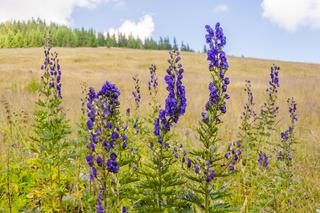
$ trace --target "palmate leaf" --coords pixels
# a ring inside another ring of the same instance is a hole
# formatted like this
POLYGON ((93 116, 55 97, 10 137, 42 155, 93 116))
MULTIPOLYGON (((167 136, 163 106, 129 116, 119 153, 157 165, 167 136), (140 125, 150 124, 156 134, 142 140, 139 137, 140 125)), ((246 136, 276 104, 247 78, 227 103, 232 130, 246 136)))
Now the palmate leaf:
POLYGON ((202 182, 201 178, 197 176, 187 175, 189 174, 184 174, 185 177, 190 180, 198 183, 201 184, 202 182))
POLYGON ((233 208, 229 205, 231 204, 224 203, 222 201, 221 203, 218 202, 212 205, 210 205, 209 210, 210 213, 214 213, 229 212, 234 212, 238 209, 235 208, 233 208))
POLYGON ((148 178, 154 178, 152 179, 156 178, 156 174, 152 171, 148 170, 149 171, 139 170, 138 172, 139 174, 148 178))
POLYGON ((156 179, 148 179, 144 181, 141 181, 138 185, 139 188, 142 189, 151 189, 156 188, 154 189, 158 188, 158 186, 160 182, 156 179))
POLYGON ((182 196, 181 195, 181 199, 191 203, 195 204, 200 207, 202 207, 200 206, 204 203, 204 199, 200 196, 197 196, 197 194, 193 192, 199 192, 197 193, 203 194, 200 190, 196 189, 191 189, 188 193, 182 196))
POLYGON ((217 190, 212 188, 212 190, 210 190, 209 196, 214 200, 216 200, 227 197, 231 195, 230 191, 229 193, 227 187, 223 186, 224 187, 221 187, 218 189, 217 190))
POLYGON ((128 173, 126 174, 121 176, 120 180, 119 181, 120 185, 125 185, 136 182, 140 180, 138 176, 132 173, 128 173))

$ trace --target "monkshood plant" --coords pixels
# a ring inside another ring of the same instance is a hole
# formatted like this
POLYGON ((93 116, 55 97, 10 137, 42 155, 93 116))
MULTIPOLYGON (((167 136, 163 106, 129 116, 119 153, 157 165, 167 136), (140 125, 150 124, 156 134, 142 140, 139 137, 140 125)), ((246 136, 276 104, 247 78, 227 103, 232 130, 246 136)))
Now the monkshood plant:
POLYGON ((298 120, 297 113, 297 104, 293 97, 290 99, 289 97, 288 101, 290 117, 290 123, 289 127, 285 131, 281 132, 281 142, 279 145, 279 153, 278 160, 284 162, 285 164, 288 168, 292 166, 292 162, 293 158, 292 154, 293 150, 293 146, 296 142, 294 135, 295 125, 298 120))
POLYGON ((252 207, 253 210, 262 211, 273 211, 277 212, 286 211, 293 211, 296 206, 296 189, 294 179, 294 172, 292 167, 292 163, 294 151, 292 146, 296 143, 294 136, 294 131, 297 120, 296 108, 296 103, 293 98, 288 100, 290 117, 290 124, 287 130, 281 132, 280 143, 273 143, 271 147, 277 152, 275 158, 272 162, 268 155, 259 153, 258 161, 258 165, 260 169, 260 172, 255 181, 259 181, 255 188, 257 199, 255 203, 252 207))
POLYGON ((275 172, 276 180, 276 187, 275 189, 277 193, 275 203, 275 210, 283 209, 289 211, 296 207, 295 200, 296 184, 293 177, 294 177, 295 172, 293 168, 293 161, 294 151, 293 147, 297 142, 294 135, 295 127, 297 120, 298 122, 297 111, 297 104, 293 97, 288 99, 289 110, 290 118, 290 123, 289 127, 280 134, 281 141, 278 145, 278 149, 276 166, 275 172))
POLYGON ((244 90, 247 94, 247 101, 244 107, 244 110, 240 118, 241 118, 241 123, 239 128, 238 139, 242 146, 243 155, 242 157, 242 161, 243 165, 250 163, 250 159, 256 158, 256 153, 252 153, 251 150, 255 150, 257 149, 257 145, 255 142, 256 137, 255 136, 254 126, 257 118, 257 115, 254 108, 255 107, 254 98, 253 94, 252 89, 251 81, 247 80, 246 81, 245 88, 244 90))
POLYGON ((34 113, 34 120, 33 131, 34 133, 32 137, 33 141, 31 149, 33 153, 34 157, 31 162, 34 169, 34 179, 32 191, 27 195, 31 200, 35 207, 41 211, 63 211, 65 205, 62 197, 68 193, 68 177, 65 172, 69 166, 69 155, 66 151, 69 144, 67 138, 70 133, 70 127, 64 111, 62 107, 62 96, 61 69, 57 53, 52 53, 50 46, 44 50, 45 59, 41 68, 43 72, 41 79, 41 88, 39 92, 39 98, 36 102, 37 107, 34 113))
POLYGON ((256 140, 257 144, 251 151, 257 152, 258 159, 258 163, 266 168, 268 165, 268 154, 273 145, 271 140, 271 136, 275 129, 275 125, 278 123, 276 119, 280 108, 276 105, 277 103, 279 83, 279 76, 280 66, 273 65, 270 70, 270 78, 269 85, 266 91, 267 93, 267 99, 263 105, 260 109, 260 113, 257 119, 255 126, 256 134, 256 140))
POLYGON ((172 128, 174 125, 185 112, 186 108, 186 102, 185 89, 182 83, 184 69, 180 63, 181 58, 178 51, 170 51, 169 66, 166 71, 165 81, 167 84, 167 88, 168 94, 165 105, 165 108, 160 110, 158 115, 154 121, 154 132, 147 136, 149 141, 148 148, 145 158, 142 159, 143 167, 140 172, 143 178, 141 182, 138 184, 139 194, 139 200, 135 206, 138 211, 145 212, 159 212, 179 210, 186 207, 184 203, 179 199, 180 187, 184 182, 181 176, 179 176, 177 171, 178 155, 178 148, 180 147, 172 136, 172 128))
POLYGON ((238 183, 240 184, 235 187, 241 192, 241 196, 245 198, 244 203, 245 205, 242 206, 243 210, 245 209, 248 201, 248 197, 250 197, 250 193, 254 193, 251 190, 252 184, 256 183, 254 178, 255 178, 257 163, 257 148, 255 123, 257 120, 257 115, 254 108, 255 107, 254 98, 253 94, 252 89, 251 81, 246 80, 245 88, 244 90, 247 95, 247 101, 244 106, 244 110, 241 116, 241 123, 239 128, 238 139, 242 146, 242 156, 240 168, 240 172, 238 176, 238 183))
POLYGON ((245 157, 245 164, 243 170, 243 174, 241 177, 242 187, 246 196, 247 202, 246 207, 243 206, 243 208, 259 211, 270 208, 274 209, 277 195, 276 190, 277 186, 274 180, 274 172, 273 168, 274 164, 274 159, 272 159, 272 153, 275 149, 276 143, 272 140, 277 122, 277 116, 280 108, 277 105, 279 82, 279 75, 280 67, 273 65, 270 70, 270 79, 268 83, 267 94, 266 100, 260 109, 260 113, 255 116, 253 124, 250 128, 253 126, 253 130, 246 132, 251 137, 246 137, 244 141, 244 147, 243 154, 245 157))
POLYGON ((134 82, 134 91, 132 93, 134 97, 136 106, 136 110, 138 110, 140 107, 141 100, 140 85, 140 80, 137 75, 136 76, 132 76, 134 77, 132 78, 134 82))
POLYGON ((158 92, 158 78, 156 72, 157 69, 155 64, 151 64, 149 69, 150 73, 150 80, 148 82, 148 88, 150 96, 156 96, 158 92))
POLYGON ((146 120, 150 125, 153 129, 153 125, 154 121, 158 115, 159 114, 160 106, 158 102, 157 103, 158 85, 158 78, 156 73, 157 69, 155 64, 151 64, 149 68, 150 74, 150 79, 148 82, 148 89, 150 97, 149 105, 152 109, 150 110, 152 110, 150 114, 148 114, 148 116, 146 120))
POLYGON ((138 114, 141 104, 141 99, 140 84, 140 80, 137 75, 136 75, 132 77, 134 84, 134 88, 132 92, 133 97, 135 102, 135 109, 131 114, 130 112, 130 108, 128 108, 126 113, 129 118, 128 121, 128 126, 133 128, 129 128, 129 131, 132 132, 132 130, 134 135, 139 135, 144 134, 143 131, 143 118, 140 118, 138 114), (131 117, 129 116, 132 115, 131 117))
POLYGON ((88 143, 89 154, 85 157, 90 171, 90 181, 93 188, 93 192, 96 202, 96 212, 114 212, 127 211, 128 206, 132 206, 126 198, 130 192, 129 184, 137 180, 137 166, 135 165, 136 159, 135 150, 126 133, 128 126, 122 124, 119 108, 120 104, 119 99, 120 92, 116 85, 112 84, 107 81, 102 87, 100 91, 96 93, 93 88, 90 88, 87 97, 87 129, 90 135, 88 143))
POLYGON ((221 184, 219 178, 223 178, 235 172, 235 164, 239 161, 241 154, 239 142, 235 142, 229 145, 227 153, 223 154, 218 151, 218 141, 220 140, 218 136, 219 125, 222 123, 221 118, 226 112, 226 102, 230 97, 227 93, 227 88, 230 81, 226 74, 229 66, 227 60, 226 55, 223 49, 226 43, 226 38, 219 23, 217 23, 214 29, 207 25, 205 27, 207 31, 206 37, 206 41, 209 46, 207 54, 209 63, 209 69, 212 80, 208 86, 209 92, 209 99, 205 105, 205 109, 201 114, 202 118, 199 124, 198 131, 201 148, 192 150, 187 156, 182 158, 182 162, 185 162, 182 168, 186 169, 185 175, 190 184, 190 188, 187 193, 182 198, 193 204, 194 204, 194 211, 213 212, 231 211, 230 205, 223 199, 229 194, 225 184, 221 184))

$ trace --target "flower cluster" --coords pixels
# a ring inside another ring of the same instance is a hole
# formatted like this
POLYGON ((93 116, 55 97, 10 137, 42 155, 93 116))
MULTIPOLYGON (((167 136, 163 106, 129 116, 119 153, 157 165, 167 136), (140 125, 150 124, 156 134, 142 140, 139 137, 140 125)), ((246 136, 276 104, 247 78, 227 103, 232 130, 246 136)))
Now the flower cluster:
POLYGON ((241 119, 246 119, 252 122, 256 117, 256 114, 253 108, 254 104, 253 95, 253 93, 251 89, 251 82, 250 80, 246 80, 246 82, 245 89, 244 89, 247 94, 247 102, 244 107, 244 112, 242 114, 241 119))
POLYGON ((178 122, 180 116, 184 114, 186 109, 186 101, 185 88, 182 82, 183 74, 184 70, 179 62, 181 58, 178 51, 174 50, 170 52, 170 58, 168 61, 170 65, 168 69, 166 70, 167 74, 165 77, 165 80, 167 84, 167 88, 166 88, 169 93, 166 100, 165 109, 161 109, 159 113, 159 118, 156 118, 154 124, 154 135, 158 136, 158 142, 162 144, 162 139, 160 135, 160 131, 168 132, 173 124, 178 122))
POLYGON ((198 156, 194 162, 192 162, 192 160, 188 158, 187 157, 185 162, 187 168, 192 169, 197 176, 201 176, 200 179, 205 181, 208 182, 212 181, 214 178, 215 171, 211 168, 213 164, 213 161, 204 160, 204 159, 198 156))
MULTIPOLYGON (((110 158, 107 163, 107 167, 109 172, 114 173, 118 173, 119 169, 119 166, 116 160, 117 156, 115 153, 111 153, 110 156, 110 158)), ((97 161, 98 163, 98 158, 97 161)))
POLYGON ((293 126, 298 120, 297 114, 296 112, 297 108, 297 104, 293 97, 290 100, 290 97, 287 101, 287 102, 289 105, 289 110, 291 121, 292 129, 293 127, 293 126))
POLYGON ((154 95, 156 95, 158 91, 158 79, 156 73, 156 66, 153 64, 152 64, 149 69, 150 71, 150 80, 148 82, 148 87, 149 93, 151 96, 154 92, 154 95))
POLYGON ((141 98, 140 87, 139 83, 140 81, 137 76, 135 76, 132 78, 134 82, 134 92, 133 90, 132 94, 134 97, 136 105, 136 109, 138 109, 140 106, 141 98))
POLYGON ((265 153, 259 152, 258 155, 258 164, 264 168, 268 168, 269 162, 269 158, 267 154, 265 153))
MULTIPOLYGON (((100 142, 108 153, 115 145, 115 140, 119 137, 119 133, 113 130, 114 128, 111 122, 109 121, 113 116, 118 114, 118 108, 120 104, 118 100, 120 93, 117 87, 113 84, 106 82, 102 87, 100 91, 96 94, 93 88, 90 88, 87 97, 87 117, 88 115, 87 127, 90 132, 90 138, 88 146, 92 154, 96 152, 95 146, 100 142), (110 132, 109 137, 110 141, 108 142, 104 138, 107 132, 110 132)), ((110 156, 111 160, 108 160, 108 170, 114 173, 118 172, 118 169, 116 160, 116 156, 113 152, 110 156)), ((96 177, 96 169, 93 165, 93 156, 87 155, 87 161, 89 166, 92 167, 91 178, 96 177)), ((96 162, 98 166, 104 168, 105 163, 101 156, 96 156, 96 162)))
MULTIPOLYGON (((235 169, 235 167, 234 167, 237 162, 239 162, 242 151, 240 149, 241 145, 239 141, 235 141, 237 142, 233 142, 230 146, 229 144, 227 152, 224 156, 228 161, 229 159, 228 166, 228 167, 230 171, 234 171, 235 169)), ((221 165, 224 166, 225 166, 225 164, 221 165)))
POLYGON ((102 200, 104 200, 105 190, 107 188, 106 183, 106 169, 110 175, 118 173, 120 168, 117 158, 117 151, 126 149, 128 137, 125 134, 125 127, 122 127, 119 121, 119 109, 120 103, 118 99, 120 95, 120 92, 116 86, 107 81, 102 87, 100 91, 96 93, 93 88, 90 88, 87 95, 87 114, 88 118, 87 123, 87 128, 90 134, 88 146, 89 150, 89 154, 86 156, 86 160, 91 170, 90 175, 91 180, 96 184, 96 189, 100 191, 100 193, 97 199, 97 212, 103 212, 102 200))
MULTIPOLYGON (((206 39, 206 43, 209 44, 208 57, 209 62, 210 60, 210 65, 209 67, 211 71, 214 67, 220 67, 223 69, 228 69, 229 66, 227 60, 225 52, 221 50, 226 44, 226 38, 224 35, 223 30, 219 23, 217 23, 214 30, 208 25, 205 26, 206 29, 208 34, 207 33, 205 37, 206 39)), ((225 73, 221 73, 222 75, 225 73)))
POLYGON ((210 63, 209 68, 213 78, 213 82, 210 82, 208 87, 209 91, 209 99, 206 104, 205 108, 207 112, 202 112, 202 117, 204 122, 210 122, 214 121, 218 123, 220 122, 219 114, 223 114, 227 112, 225 99, 229 99, 231 97, 227 93, 227 88, 230 82, 229 78, 225 76, 227 70, 229 66, 228 64, 226 55, 223 49, 226 43, 226 38, 223 33, 223 29, 221 28, 219 23, 217 23, 214 30, 208 25, 205 26, 207 32, 206 36, 206 41, 209 46, 209 49, 207 53, 207 58, 210 63), (214 113, 210 112, 212 111, 217 111, 214 113))
POLYGON ((291 152, 292 150, 291 146, 294 141, 293 136, 293 135, 295 124, 298 120, 298 119, 296 111, 297 110, 297 106, 296 102, 292 96, 291 100, 290 97, 287 102, 288 102, 289 107, 289 111, 290 115, 291 123, 288 129, 282 132, 281 133, 281 140, 280 149, 279 153, 278 160, 284 160, 288 161, 288 162, 292 160, 291 152))
POLYGON ((279 87, 279 72, 280 68, 279 66, 275 66, 275 65, 271 67, 270 74, 270 84, 277 85, 275 86, 279 87))
POLYGON ((146 190, 140 192, 146 196, 139 201, 143 207, 143 212, 162 212, 169 211, 173 207, 181 208, 181 204, 179 199, 176 199, 180 193, 179 189, 183 182, 182 176, 177 171, 176 166, 179 162, 179 159, 186 154, 181 145, 178 145, 178 141, 172 140, 173 133, 172 135, 170 131, 173 126, 185 112, 186 108, 186 103, 185 88, 182 82, 184 70, 180 62, 181 58, 178 51, 174 50, 169 52, 170 56, 168 61, 169 65, 165 79, 167 86, 168 95, 165 103, 165 107, 159 110, 158 107, 154 107, 154 111, 151 117, 155 117, 154 122, 154 126, 153 136, 148 139, 150 151, 146 154, 150 156, 144 162, 147 168, 143 173, 144 177, 140 188, 146 190))
POLYGON ((276 118, 279 112, 279 107, 276 105, 278 89, 279 85, 279 73, 280 67, 273 65, 270 70, 270 78, 269 85, 266 91, 267 92, 267 96, 266 100, 260 109, 260 115, 258 116, 255 128, 257 131, 258 136, 259 134, 258 141, 258 145, 255 147, 259 147, 260 151, 263 149, 265 150, 268 149, 267 144, 270 144, 271 142, 269 137, 267 137, 266 131, 270 132, 274 130, 274 126, 276 122, 276 118))
POLYGON ((61 67, 59 63, 58 54, 59 53, 53 52, 55 53, 50 53, 51 49, 50 47, 44 50, 45 59, 43 65, 41 66, 41 70, 45 70, 45 72, 43 76, 42 75, 42 80, 47 80, 50 82, 45 82, 46 85, 50 85, 50 87, 54 89, 54 93, 56 97, 62 99, 61 88, 62 88, 61 79, 61 67))
POLYGON ((105 190, 103 187, 99 193, 97 200, 97 207, 96 212, 99 213, 104 213, 104 209, 102 204, 103 196, 105 192, 105 190))
MULTIPOLYGON (((191 160, 190 158, 186 158, 186 152, 185 152, 182 159, 182 162, 185 163, 187 168, 192 168, 197 175, 201 175, 201 180, 205 180, 206 182, 210 182, 214 177, 215 172, 213 168, 215 166, 214 162, 215 162, 213 158, 209 159, 205 159, 199 156, 196 157, 195 160, 191 160)), ((225 167, 229 169, 229 171, 234 171, 235 169, 235 165, 240 159, 242 153, 240 149, 241 145, 238 140, 229 145, 228 148, 227 152, 224 156, 226 160, 227 161, 222 164, 221 163, 221 167, 225 167)))
POLYGON ((275 65, 273 65, 270 69, 270 77, 269 86, 266 91, 267 91, 268 95, 268 100, 269 102, 264 104, 264 108, 266 109, 262 109, 261 114, 266 113, 265 110, 266 110, 270 111, 268 112, 274 115, 278 112, 279 108, 277 107, 273 107, 274 104, 277 97, 276 95, 278 91, 277 89, 280 85, 279 84, 279 75, 280 67, 275 65), (268 108, 270 109, 267 109, 268 108))

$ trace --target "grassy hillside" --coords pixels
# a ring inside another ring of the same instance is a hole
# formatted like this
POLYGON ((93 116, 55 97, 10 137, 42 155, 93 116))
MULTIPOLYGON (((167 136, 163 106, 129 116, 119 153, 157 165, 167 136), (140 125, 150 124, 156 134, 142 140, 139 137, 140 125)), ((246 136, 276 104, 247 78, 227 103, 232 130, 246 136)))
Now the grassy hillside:
MULTIPOLYGON (((287 104, 287 98, 294 96, 297 101, 299 121, 297 127, 297 133, 299 144, 295 147, 298 151, 296 170, 301 180, 304 192, 299 199, 305 199, 309 210, 320 205, 320 142, 320 89, 319 85, 320 79, 320 65, 245 58, 229 57, 230 70, 229 74, 231 82, 229 89, 231 98, 227 105, 228 113, 225 117, 221 137, 228 141, 236 140, 237 130, 240 123, 240 117, 246 98, 244 90, 245 79, 252 80, 254 96, 257 108, 261 106, 265 96, 265 91, 268 82, 270 65, 275 64, 281 66, 280 75, 279 103, 280 109, 280 117, 288 119, 287 104)), ((128 107, 134 108, 134 102, 131 92, 133 88, 132 76, 137 75, 141 79, 142 105, 140 113, 144 113, 148 106, 147 83, 149 79, 149 66, 152 62, 157 65, 160 82, 160 94, 163 104, 165 86, 163 79, 167 65, 168 52, 162 51, 95 48, 57 48, 63 72, 62 76, 64 103, 67 110, 67 115, 75 126, 80 114, 81 82, 85 82, 89 86, 97 88, 107 80, 118 85, 121 91, 120 99, 123 112, 128 107)), ((40 68, 43 58, 43 49, 39 48, 32 49, 0 49, 0 96, 5 96, 14 109, 32 112, 37 93, 31 92, 37 87, 34 80, 39 81, 41 72, 40 68)), ((188 103, 186 115, 182 117, 177 129, 180 136, 191 144, 197 146, 195 142, 195 127, 208 97, 208 91, 207 86, 210 78, 207 69, 206 55, 182 52, 182 60, 185 70, 185 81, 188 103)), ((279 122, 280 127, 286 124, 286 119, 279 122)))

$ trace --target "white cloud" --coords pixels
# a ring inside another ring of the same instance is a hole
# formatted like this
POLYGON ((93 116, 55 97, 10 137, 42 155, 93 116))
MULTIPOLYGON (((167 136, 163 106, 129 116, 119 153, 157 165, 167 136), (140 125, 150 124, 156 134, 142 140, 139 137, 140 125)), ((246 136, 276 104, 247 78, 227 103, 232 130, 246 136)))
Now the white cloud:
POLYGON ((0 0, 0 22, 11 20, 28 20, 32 18, 40 18, 45 20, 48 22, 55 22, 61 24, 68 24, 72 21, 71 18, 72 13, 75 8, 86 8, 91 9, 95 8, 99 4, 110 1, 117 3, 119 1, 124 2, 121 0, 52 0, 0 0))
POLYGON ((263 0, 261 4, 263 12, 263 17, 267 18, 276 23, 281 27, 289 31, 293 31, 297 30, 299 26, 307 26, 313 28, 320 28, 320 0, 263 0))
POLYGON ((228 5, 224 4, 219 4, 221 5, 217 5, 214 9, 214 12, 227 12, 229 9, 228 5))
POLYGON ((109 28, 107 32, 112 35, 114 34, 117 35, 121 33, 121 34, 125 34, 127 36, 131 35, 137 38, 137 37, 143 40, 148 37, 150 37, 155 27, 152 16, 148 15, 144 15, 146 16, 141 17, 139 21, 135 22, 131 20, 126 20, 122 23, 120 27, 116 28, 109 28))

